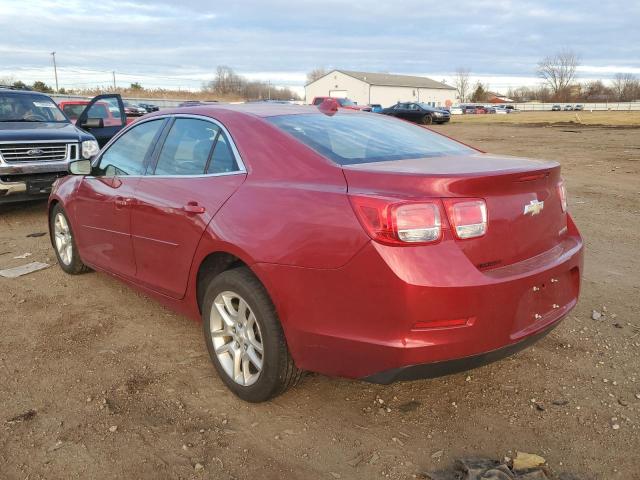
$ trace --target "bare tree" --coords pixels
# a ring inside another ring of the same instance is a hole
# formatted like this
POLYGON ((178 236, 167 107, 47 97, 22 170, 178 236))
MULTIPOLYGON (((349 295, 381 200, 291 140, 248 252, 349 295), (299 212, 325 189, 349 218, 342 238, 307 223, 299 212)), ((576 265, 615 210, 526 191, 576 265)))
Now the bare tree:
POLYGON ((470 91, 470 70, 466 68, 457 68, 454 79, 454 84, 457 90, 458 96, 460 103, 464 103, 469 95, 470 91))
POLYGON ((551 90, 552 94, 563 100, 569 96, 570 87, 576 76, 576 70, 580 63, 579 58, 575 53, 569 50, 563 50, 554 55, 545 57, 538 63, 537 72, 538 76, 544 80, 551 90))
POLYGON ((615 96, 618 101, 628 101, 635 100, 635 97, 638 93, 638 89, 640 86, 640 82, 633 74, 627 73, 617 73, 612 80, 612 88, 615 96))
POLYGON ((0 77, 0 85, 13 85, 16 81, 15 77, 11 75, 7 76, 0 77))
POLYGON ((312 82, 326 75, 329 72, 323 67, 317 67, 307 73, 307 84, 312 82))
POLYGON ((217 94, 222 95, 227 95, 238 94, 241 89, 243 83, 243 79, 235 73, 231 67, 221 65, 216 68, 216 74, 215 79, 208 84, 206 88, 217 94))
POLYGON ((280 87, 272 85, 271 82, 255 80, 251 81, 244 77, 235 73, 231 67, 225 66, 217 66, 215 79, 202 85, 202 91, 225 98, 241 98, 247 100, 263 100, 268 98, 274 100, 299 100, 299 95, 287 87, 280 87))

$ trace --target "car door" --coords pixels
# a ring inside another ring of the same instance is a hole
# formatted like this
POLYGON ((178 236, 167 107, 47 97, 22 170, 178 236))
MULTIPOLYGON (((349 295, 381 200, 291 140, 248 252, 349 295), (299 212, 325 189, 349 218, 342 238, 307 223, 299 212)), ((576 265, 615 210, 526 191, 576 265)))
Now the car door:
POLYGON ((76 121, 76 126, 92 134, 96 139, 100 147, 102 147, 121 130, 126 126, 126 118, 124 104, 120 95, 116 94, 107 94, 94 97, 85 108, 76 121))
POLYGON ((406 119, 407 113, 408 113, 407 108, 407 104, 399 103, 397 104, 396 104, 393 110, 393 116, 397 117, 398 118, 406 119))
POLYGON ((182 298, 185 293, 193 256, 205 229, 218 210, 244 180, 246 174, 239 155, 228 133, 217 121, 204 117, 177 116, 171 120, 155 157, 154 166, 138 183, 135 194, 136 203, 132 215, 132 239, 137 268, 136 278, 139 283, 173 298, 182 298))
POLYGON ((419 122, 426 113, 419 105, 415 103, 408 104, 406 119, 415 122, 419 122))
POLYGON ((136 270, 130 227, 131 221, 131 210, 134 192, 141 175, 145 172, 156 142, 165 123, 166 119, 157 119, 138 124, 125 132, 118 138, 95 160, 91 174, 83 178, 79 185, 75 198, 76 233, 81 256, 89 264, 126 277, 134 277, 136 270))

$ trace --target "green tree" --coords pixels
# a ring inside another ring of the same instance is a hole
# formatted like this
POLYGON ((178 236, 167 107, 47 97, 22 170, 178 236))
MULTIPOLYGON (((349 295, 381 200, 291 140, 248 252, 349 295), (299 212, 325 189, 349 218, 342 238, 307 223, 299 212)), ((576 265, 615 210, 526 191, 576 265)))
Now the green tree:
POLYGON ((483 102, 487 101, 487 90, 485 86, 480 82, 477 82, 475 89, 471 97, 471 101, 474 102, 483 102))
POLYGON ((43 82, 38 80, 33 83, 31 88, 36 91, 46 93, 54 93, 52 88, 47 85, 43 82))
POLYGON ((16 88, 20 88, 22 89, 27 88, 27 85, 23 82, 19 80, 14 82, 13 82, 12 86, 16 88))
POLYGON ((139 91, 144 90, 144 89, 140 83, 139 82, 135 82, 130 84, 130 89, 133 90, 139 91))

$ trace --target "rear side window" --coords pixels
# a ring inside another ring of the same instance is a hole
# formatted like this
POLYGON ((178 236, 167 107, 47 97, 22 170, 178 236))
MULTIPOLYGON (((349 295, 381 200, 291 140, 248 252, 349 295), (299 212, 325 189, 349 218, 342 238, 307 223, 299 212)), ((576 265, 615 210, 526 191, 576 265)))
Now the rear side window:
POLYGON ((316 98, 315 100, 314 98, 313 105, 317 105, 316 106, 321 104, 324 100, 324 98, 316 98))
POLYGON ((135 126, 126 132, 115 141, 106 151, 101 157, 99 165, 99 176, 109 176, 142 175, 146 169, 145 160, 149 154, 154 144, 154 142, 165 120, 160 119, 141 123, 135 126))
POLYGON ((342 165, 454 155, 474 152, 470 148, 421 127, 396 119, 382 115, 354 114, 338 114, 331 116, 320 114, 306 114, 275 116, 267 119, 273 124, 336 163, 342 165))
POLYGON ((211 151, 219 131, 219 127, 210 121, 189 118, 178 118, 174 122, 161 150, 154 175, 202 175, 205 171, 211 151))
POLYGON ((215 174, 233 172, 239 170, 238 166, 228 141, 224 135, 221 132, 218 137, 208 169, 206 173, 215 174))

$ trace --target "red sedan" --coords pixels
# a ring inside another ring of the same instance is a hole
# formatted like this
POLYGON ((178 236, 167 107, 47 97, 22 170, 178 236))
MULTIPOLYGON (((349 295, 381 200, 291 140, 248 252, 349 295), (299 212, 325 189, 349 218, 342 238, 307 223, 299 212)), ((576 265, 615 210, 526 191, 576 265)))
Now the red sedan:
POLYGON ((92 269, 107 272, 196 320, 202 320, 205 340, 212 362, 227 386, 242 399, 258 403, 284 391, 308 371, 381 383, 437 376, 472 368, 516 352, 550 331, 577 304, 583 255, 582 239, 567 209, 566 195, 558 163, 486 154, 424 128, 394 118, 334 108, 249 104, 189 107, 147 115, 121 132, 91 161, 73 162, 70 175, 58 181, 50 197, 50 234, 61 267, 67 273, 76 274, 92 269))

